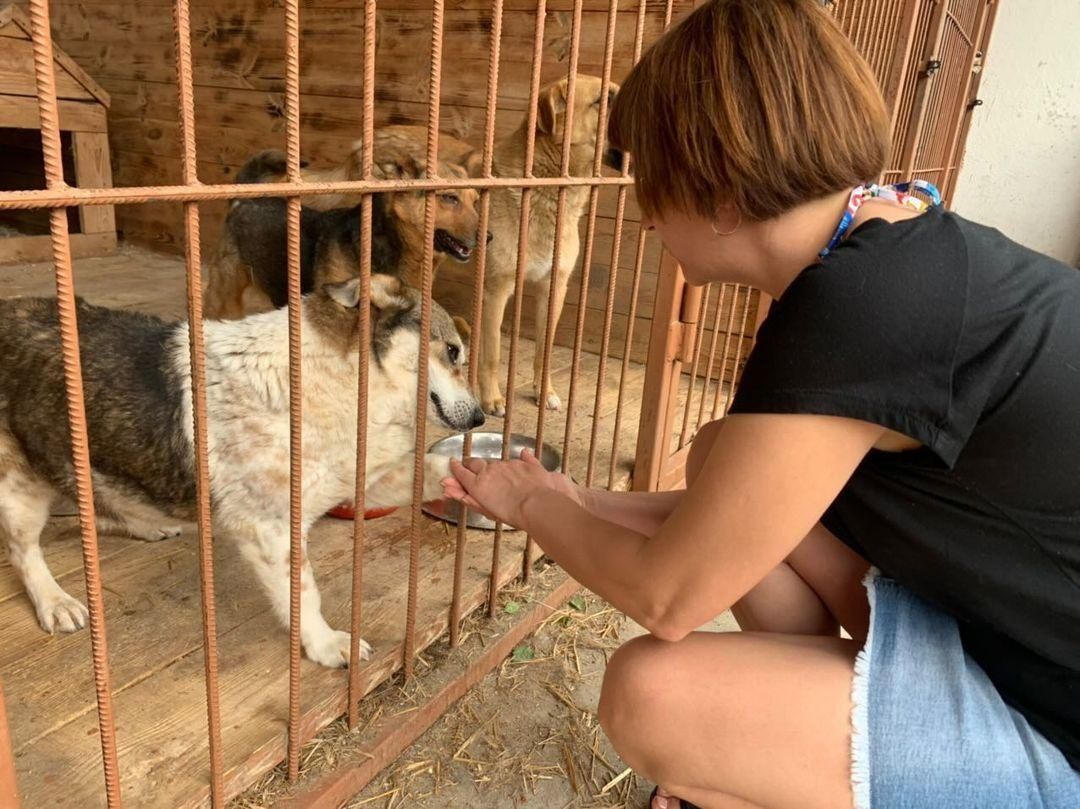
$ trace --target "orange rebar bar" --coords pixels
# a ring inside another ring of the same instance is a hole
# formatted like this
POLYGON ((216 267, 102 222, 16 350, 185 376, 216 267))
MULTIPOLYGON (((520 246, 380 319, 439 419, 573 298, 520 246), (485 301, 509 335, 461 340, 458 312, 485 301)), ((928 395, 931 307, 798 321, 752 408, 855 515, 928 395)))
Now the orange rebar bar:
POLYGON ((347 180, 323 182, 238 184, 204 184, 197 186, 135 186, 115 188, 76 188, 12 191, 0 192, 0 210, 48 209, 90 205, 121 205, 151 202, 182 202, 261 198, 290 196, 305 197, 338 193, 354 195, 384 191, 417 191, 475 189, 530 189, 561 186, 631 186, 634 180, 627 176, 610 177, 549 177, 435 178, 411 180, 347 180))
MULTIPOLYGON (((619 258, 627 192, 627 186, 620 186, 617 197, 615 223, 603 324, 594 402, 593 419, 588 453, 585 486, 590 486, 593 478, 600 420, 606 374, 606 370, 614 310, 619 258)), ((641 55, 647 7, 647 0, 640 0, 636 20, 634 48, 632 61, 635 65, 639 60, 641 55)), ((629 178, 630 166, 625 159, 621 174, 625 178, 629 178)))
POLYGON ((705 322, 709 299, 712 291, 712 286, 706 286, 700 300, 697 318, 697 333, 694 345, 694 354, 691 368, 682 426, 679 439, 679 448, 686 446, 689 434, 689 423, 703 344, 703 339, 705 328, 705 322))
MULTIPOLYGON (((61 206, 50 212, 50 227, 57 292, 57 305, 64 370, 72 460, 75 479, 88 607, 92 657, 107 803, 110 809, 121 807, 121 797, 114 712, 110 680, 106 631, 86 417, 67 213, 61 206)), ((30 0, 31 33, 46 185, 51 192, 62 195, 70 190, 64 183, 53 51, 50 29, 48 0, 30 0)))
POLYGON ((609 275, 598 361, 598 367, 594 399, 593 414, 586 468, 585 487, 591 487, 594 475, 603 397, 615 302, 616 287, 618 274, 626 201, 626 187, 618 189, 612 249, 609 264, 609 275))
MULTIPOLYGON (((482 149, 482 171, 485 178, 492 177, 495 126, 503 11, 503 0, 494 0, 492 6, 492 18, 490 35, 484 143, 482 149)), ((483 297, 486 274, 487 243, 490 209, 490 191, 485 189, 481 191, 476 270, 473 282, 473 312, 472 335, 480 335, 482 327, 483 297)), ((457 530, 451 604, 449 619, 451 649, 460 643, 461 606, 461 593, 467 525, 469 516, 468 509, 462 503, 457 530)), ((479 365, 476 354, 471 352, 468 380, 472 391, 477 388, 479 365)), ((466 433, 463 444, 463 458, 470 458, 472 450, 472 433, 466 433)))
MULTIPOLYGON (((359 343, 356 458, 354 499, 353 562, 351 586, 350 653, 347 702, 347 720, 350 731, 358 727, 360 692, 359 678, 362 607, 362 589, 365 524, 366 459, 369 363, 371 346, 370 289, 372 234, 372 196, 364 195, 361 202, 360 284, 358 306, 358 325, 359 343)), ((376 0, 366 0, 364 9, 363 104, 363 144, 361 152, 361 176, 369 180, 373 171, 374 109, 374 84, 376 49, 376 0)))
MULTIPOLYGON (((289 781, 295 781, 299 775, 299 759, 302 740, 300 731, 301 709, 301 582, 304 559, 304 541, 302 519, 302 326, 300 262, 300 224, 301 202, 299 196, 288 196, 287 201, 287 248, 290 434, 290 603, 289 648, 289 689, 287 763, 289 781)), ((299 0, 285 0, 286 110, 286 179, 293 184, 300 181, 299 37, 299 0)))
MULTIPOLYGON (((702 426, 709 386, 711 381, 719 335, 719 327, 724 303, 730 284, 721 284, 714 314, 708 359, 706 366, 704 385, 700 399, 696 425, 698 431, 702 426)), ((719 376, 722 376, 723 366, 721 367, 719 376)), ((735 304, 733 298, 731 305, 735 304)))
POLYGON ((18 809, 20 804, 18 794, 13 755, 13 747, 8 724, 2 684, 0 682, 0 806, 10 809, 18 809))
MULTIPOLYGON (((560 186, 557 195, 552 261, 549 276, 548 297, 544 324, 536 323, 535 328, 538 338, 534 343, 534 351, 542 351, 541 372, 537 394, 537 421, 535 435, 535 445, 538 458, 542 454, 551 358, 557 314, 555 305, 557 286, 560 282, 561 243, 565 217, 567 186, 560 186)), ((575 0, 572 11, 570 53, 567 74, 567 96, 563 135, 561 147, 560 177, 569 177, 571 148, 580 39, 583 0, 575 0)), ((534 541, 531 535, 527 535, 523 554, 522 575, 523 581, 527 583, 530 578, 534 541)), ((605 141, 604 132, 597 130, 597 143, 605 141)), ((572 265, 566 269, 567 275, 574 269, 572 265)), ((564 283, 569 284, 569 277, 564 283)))
POLYGON ((645 246, 646 230, 639 226, 638 239, 632 281, 630 304, 624 342, 613 431, 611 455, 609 465, 608 488, 613 489, 617 463, 626 384, 631 354, 645 246))
MULTIPOLYGON (((579 299, 572 353, 563 444, 562 473, 569 474, 576 399, 581 356, 583 348, 585 323, 588 305, 588 294, 595 237, 599 190, 599 186, 591 186, 590 191, 584 249, 582 256, 579 299)), ((610 88, 618 7, 618 0, 610 0, 607 15, 607 22, 601 79, 601 91, 598 121, 598 135, 594 152, 592 176, 600 177, 606 134, 608 110, 608 95, 610 88)))
MULTIPOLYGON (((711 417, 714 421, 720 414, 719 410, 720 398, 722 393, 727 372, 727 365, 736 309, 736 305, 740 289, 740 285, 734 285, 731 300, 729 306, 729 314, 721 356, 720 365, 718 372, 717 385, 711 412, 711 417)), ((731 385, 728 386, 728 398, 730 398, 731 385)))
POLYGON ((752 295, 754 291, 751 287, 747 286, 744 291, 742 315, 735 352, 732 374, 732 379, 730 388, 731 392, 725 404, 725 416, 730 409, 734 396, 734 392, 738 382, 739 369, 743 347, 747 338, 746 331, 752 295))
MULTIPOLYGON (((406 679, 411 678, 414 668, 416 608, 418 594, 419 552, 421 534, 426 424, 426 415, 428 396, 428 362, 430 343, 429 339, 432 307, 433 243, 435 224, 435 192, 428 192, 425 202, 424 245, 422 268, 422 294, 420 328, 420 349, 417 391, 415 452, 405 637, 403 645, 403 668, 406 679)), ((434 0, 432 15, 432 37, 428 102, 426 173, 430 178, 438 175, 438 149, 440 109, 441 73, 444 20, 444 0, 434 0)))
MULTIPOLYGON (((532 187, 527 187, 522 190, 514 290, 514 304, 505 396, 505 405, 502 447, 502 456, 504 460, 509 457, 518 349, 524 292, 524 280, 526 263, 532 187)), ((522 178, 533 178, 536 125, 542 61, 542 50, 546 12, 546 0, 537 0, 533 47, 529 105, 527 109, 526 139, 522 178)), ((488 608, 489 616, 495 616, 499 573, 499 561, 503 526, 497 522, 495 530, 490 577, 488 608)), ((565 182, 565 177, 553 178, 559 183, 565 182)))
MULTIPOLYGON (((221 723, 219 698, 217 632, 214 584, 213 543, 210 499, 205 361, 203 326, 199 203, 187 201, 184 205, 188 323, 195 469, 202 628, 203 632, 204 674, 206 693, 211 805, 217 809, 225 804, 221 742, 221 723)), ((190 22, 190 0, 176 0, 174 11, 180 126, 183 145, 182 177, 186 185, 198 185, 190 22)))

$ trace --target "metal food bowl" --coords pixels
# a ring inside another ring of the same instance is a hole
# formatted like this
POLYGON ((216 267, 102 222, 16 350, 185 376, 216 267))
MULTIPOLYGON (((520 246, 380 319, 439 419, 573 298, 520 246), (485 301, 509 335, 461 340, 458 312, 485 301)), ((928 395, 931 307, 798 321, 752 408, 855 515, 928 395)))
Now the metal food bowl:
MULTIPOLYGON (((498 460, 502 458, 503 437, 501 433, 491 432, 473 432, 472 438, 471 456, 488 460, 498 460)), ((457 525, 460 520, 462 505, 455 500, 443 499, 422 505, 423 511, 430 516, 457 525)), ((463 450, 464 434, 457 434, 438 441, 429 448, 430 453, 461 459, 463 450)), ((524 448, 535 452, 536 443, 534 438, 518 434, 511 434, 509 457, 518 458, 524 448)), ((560 469, 561 457, 557 450, 545 443, 538 456, 542 465, 551 472, 560 469)), ((469 509, 467 527, 488 530, 495 530, 495 522, 476 512, 469 509)), ((504 524, 504 531, 518 530, 504 524)))

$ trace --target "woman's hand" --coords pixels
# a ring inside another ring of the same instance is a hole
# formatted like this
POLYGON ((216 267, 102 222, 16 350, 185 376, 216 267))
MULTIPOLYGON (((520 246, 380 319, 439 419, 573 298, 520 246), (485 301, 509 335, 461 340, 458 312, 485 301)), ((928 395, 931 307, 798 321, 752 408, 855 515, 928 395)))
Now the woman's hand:
POLYGON ((458 501, 492 519, 523 528, 523 506, 527 498, 542 489, 549 489, 560 493, 579 505, 583 505, 583 491, 566 476, 557 472, 549 472, 529 450, 523 450, 520 458, 503 461, 486 461, 475 458, 462 461, 451 460, 452 477, 442 480, 444 495, 458 501))

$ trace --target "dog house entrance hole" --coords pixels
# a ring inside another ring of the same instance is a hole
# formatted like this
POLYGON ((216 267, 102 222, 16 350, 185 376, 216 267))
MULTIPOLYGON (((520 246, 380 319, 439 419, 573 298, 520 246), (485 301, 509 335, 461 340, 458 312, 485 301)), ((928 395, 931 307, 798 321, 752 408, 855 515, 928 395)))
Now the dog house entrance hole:
MULTIPOLYGON (((40 131, 31 129, 0 128, 0 191, 29 190, 45 189, 46 184, 40 131)), ((45 235, 49 233, 49 210, 45 209, 0 211, 0 238, 18 236, 45 235)), ((61 132, 62 157, 65 180, 75 186, 75 170, 72 132, 61 132)), ((69 233, 81 233, 81 228, 77 208, 68 208, 69 233)))

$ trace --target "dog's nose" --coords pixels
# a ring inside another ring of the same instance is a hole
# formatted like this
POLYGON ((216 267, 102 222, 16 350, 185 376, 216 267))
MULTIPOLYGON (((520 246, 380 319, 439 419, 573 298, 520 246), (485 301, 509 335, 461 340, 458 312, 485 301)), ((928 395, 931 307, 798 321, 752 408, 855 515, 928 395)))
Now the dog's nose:
POLYGON ((494 235, 493 231, 488 231, 486 240, 489 245, 493 240, 494 236, 494 235))
POLYGON ((474 429, 484 425, 486 418, 484 412, 480 407, 474 407, 471 414, 469 424, 469 429, 474 429))

